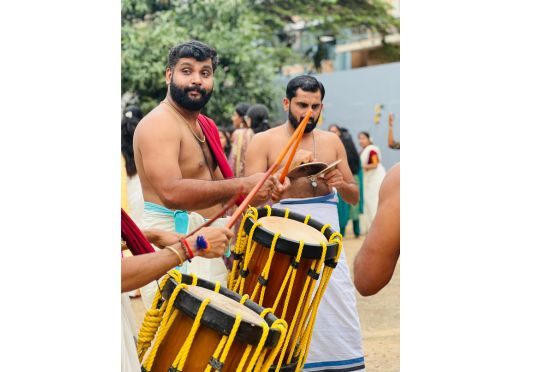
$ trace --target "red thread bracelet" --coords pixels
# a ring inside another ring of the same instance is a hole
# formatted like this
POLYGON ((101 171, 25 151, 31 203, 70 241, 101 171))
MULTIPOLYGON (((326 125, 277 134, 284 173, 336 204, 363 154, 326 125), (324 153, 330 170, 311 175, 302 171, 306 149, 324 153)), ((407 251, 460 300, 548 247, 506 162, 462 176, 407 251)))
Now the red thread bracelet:
POLYGON ((188 262, 191 262, 191 258, 195 257, 194 256, 193 252, 189 246, 189 245, 184 237, 183 239, 182 237, 181 241, 186 248, 188 252, 189 255, 188 259, 187 257, 188 262))

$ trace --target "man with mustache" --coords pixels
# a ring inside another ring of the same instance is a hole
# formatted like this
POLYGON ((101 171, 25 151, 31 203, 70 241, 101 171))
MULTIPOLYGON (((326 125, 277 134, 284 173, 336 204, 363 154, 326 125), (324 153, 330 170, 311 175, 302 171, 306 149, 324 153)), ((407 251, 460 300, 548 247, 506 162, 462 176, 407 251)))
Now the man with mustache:
MULTIPOLYGON (((315 129, 321 114, 325 89, 321 82, 311 76, 303 75, 290 80, 286 89, 286 96, 283 100, 283 108, 288 114, 288 119, 284 124, 255 135, 249 145, 246 160, 246 175, 255 175, 270 168, 310 108, 314 112, 305 129, 294 164, 309 161, 317 161, 329 164, 341 158, 337 167, 316 180, 305 177, 290 179, 290 185, 273 193, 273 200, 278 202, 272 207, 290 210, 303 215, 308 215, 324 224, 330 224, 335 231, 339 231, 339 225, 337 209, 337 193, 348 203, 355 204, 359 202, 359 190, 349 167, 345 149, 339 137, 332 132, 315 129)), ((319 306, 308 355, 303 371, 364 371, 364 357, 359 319, 356 307, 355 288, 351 279, 344 252, 342 252, 319 306)))
MULTIPOLYGON (((145 201, 142 229, 155 229, 170 230, 185 234, 201 224, 221 209, 238 191, 245 195, 262 179, 263 173, 253 174, 249 177, 234 178, 222 149, 217 128, 214 121, 200 113, 211 97, 214 85, 214 72, 218 64, 218 58, 215 49, 199 41, 192 41, 172 47, 168 56, 168 63, 165 73, 167 88, 166 98, 142 119, 136 129, 134 137, 134 155, 145 201)), ((180 269, 185 273, 194 273, 203 278, 214 282, 219 281, 225 285, 228 272, 222 259, 206 259, 197 257, 180 269)), ((270 197, 276 182, 276 178, 270 177, 256 195, 251 204, 258 205, 270 197)), ((149 304, 149 296, 142 291, 145 303, 149 304)))

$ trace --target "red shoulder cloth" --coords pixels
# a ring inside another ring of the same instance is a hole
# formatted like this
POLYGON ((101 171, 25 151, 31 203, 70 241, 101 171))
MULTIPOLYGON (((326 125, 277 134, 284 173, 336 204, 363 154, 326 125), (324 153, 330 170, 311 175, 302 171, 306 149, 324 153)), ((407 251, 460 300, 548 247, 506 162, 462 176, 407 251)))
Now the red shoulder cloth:
POLYGON ((201 114, 198 116, 198 120, 205 136, 210 149, 212 152, 223 175, 226 179, 234 177, 233 172, 229 165, 221 146, 219 134, 216 126, 213 120, 201 114))
POLYGON ((156 252, 138 227, 121 207, 121 237, 126 243, 133 255, 138 255, 142 254, 156 252))
MULTIPOLYGON (((219 167, 225 179, 233 178, 234 176, 233 172, 228 162, 221 146, 219 134, 218 130, 213 120, 201 114, 198 116, 198 120, 205 136, 210 149, 213 153, 219 167)), ((240 196, 236 202, 237 206, 241 204, 244 199, 244 196, 240 196)))

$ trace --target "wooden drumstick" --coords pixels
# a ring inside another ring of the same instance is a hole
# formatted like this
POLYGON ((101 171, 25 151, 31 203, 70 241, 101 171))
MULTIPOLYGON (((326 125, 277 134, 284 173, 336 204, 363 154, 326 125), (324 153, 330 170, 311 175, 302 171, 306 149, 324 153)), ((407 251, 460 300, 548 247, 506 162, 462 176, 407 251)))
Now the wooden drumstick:
POLYGON ((311 109, 303 119, 301 123, 297 129, 299 132, 295 143, 290 154, 285 166, 280 176, 279 180, 282 184, 288 172, 290 165, 293 159, 299 145, 304 134, 304 131, 308 122, 310 118, 313 113, 311 109))
POLYGON ((219 218, 220 218, 225 214, 227 210, 234 206, 234 205, 240 196, 242 194, 238 191, 235 196, 229 200, 225 206, 210 219, 187 235, 186 238, 191 236, 196 233, 203 228, 209 226, 219 218))
MULTIPOLYGON (((234 213, 228 222, 226 226, 228 229, 232 228, 240 216, 246 208, 255 195, 265 182, 277 169, 283 160, 290 147, 291 147, 298 137, 299 133, 303 132, 309 119, 313 112, 310 110, 305 117, 301 123, 292 135, 287 145, 283 149, 279 156, 275 162, 268 170, 263 177, 250 192, 245 198, 244 200, 234 213)), ((293 154, 296 150, 294 148, 293 154)))

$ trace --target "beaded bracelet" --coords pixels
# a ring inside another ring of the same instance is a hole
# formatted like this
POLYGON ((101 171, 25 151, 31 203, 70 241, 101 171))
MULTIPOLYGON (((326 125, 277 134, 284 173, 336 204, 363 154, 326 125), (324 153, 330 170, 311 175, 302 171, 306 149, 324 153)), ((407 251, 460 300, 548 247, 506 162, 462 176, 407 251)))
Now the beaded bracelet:
POLYGON ((188 243, 185 238, 184 238, 180 239, 180 240, 182 248, 186 250, 186 248, 188 252, 188 256, 187 258, 188 262, 191 262, 191 257, 192 259, 194 255, 188 243))

